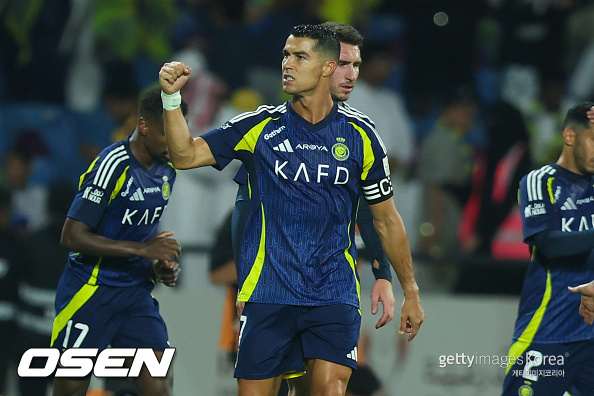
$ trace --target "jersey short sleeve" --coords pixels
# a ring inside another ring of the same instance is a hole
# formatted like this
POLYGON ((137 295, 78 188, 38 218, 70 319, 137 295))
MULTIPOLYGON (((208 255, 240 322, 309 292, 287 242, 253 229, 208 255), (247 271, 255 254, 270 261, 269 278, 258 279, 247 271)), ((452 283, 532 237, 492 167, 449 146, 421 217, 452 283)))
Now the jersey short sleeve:
POLYGON ((121 143, 117 143, 102 152, 91 164, 88 169, 80 178, 79 189, 74 199, 68 214, 69 217, 84 223, 94 229, 98 226, 102 216, 113 197, 111 196, 117 183, 118 177, 124 170, 126 161, 130 158, 125 146, 121 143))
POLYGON ((519 189, 519 201, 523 227, 523 238, 526 243, 530 243, 530 238, 536 234, 543 231, 557 229, 559 207, 556 203, 557 198, 555 195, 557 189, 555 177, 555 169, 549 166, 545 166, 531 172, 522 178, 519 189))
POLYGON ((268 122, 274 117, 280 116, 278 108, 267 106, 260 106, 256 111, 243 113, 235 117, 224 124, 219 128, 206 133, 202 136, 209 146, 217 163, 214 168, 222 169, 226 166, 234 159, 240 159, 240 152, 246 152, 253 153, 261 133, 268 122))

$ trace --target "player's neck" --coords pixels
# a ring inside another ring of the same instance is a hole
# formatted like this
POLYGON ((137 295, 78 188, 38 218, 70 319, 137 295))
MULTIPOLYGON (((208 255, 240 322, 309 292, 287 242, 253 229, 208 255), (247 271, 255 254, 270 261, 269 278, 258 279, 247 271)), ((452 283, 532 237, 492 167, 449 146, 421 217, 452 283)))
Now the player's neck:
POLYGON ((325 95, 297 96, 293 96, 291 103, 293 110, 311 124, 315 124, 325 119, 331 112, 334 104, 329 93, 325 95))
POLYGON ((556 164, 565 169, 571 172, 581 176, 588 176, 579 170, 577 165, 571 154, 566 152, 563 150, 561 155, 557 161, 556 164))
POLYGON ((131 152, 139 163, 143 165, 148 169, 152 168, 154 161, 153 159, 144 147, 141 141, 140 137, 140 133, 136 130, 135 130, 129 140, 131 152))

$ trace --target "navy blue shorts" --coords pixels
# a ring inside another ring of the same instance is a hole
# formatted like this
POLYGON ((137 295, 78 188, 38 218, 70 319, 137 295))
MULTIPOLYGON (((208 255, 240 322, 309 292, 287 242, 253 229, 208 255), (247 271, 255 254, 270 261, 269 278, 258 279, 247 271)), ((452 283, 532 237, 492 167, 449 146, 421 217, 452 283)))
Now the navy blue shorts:
POLYGON ((566 343, 546 344, 533 343, 527 346, 526 351, 519 357, 517 361, 508 371, 504 380, 502 396, 518 396, 563 395, 566 390, 573 396, 588 395, 594 395, 594 340, 566 343))
POLYGON ((115 348, 150 348, 156 351, 163 351, 169 347, 168 335, 165 323, 159 312, 159 303, 151 295, 154 286, 151 282, 125 287, 115 287, 103 285, 90 285, 80 280, 72 272, 65 270, 58 285, 56 299, 56 318, 54 319, 51 346, 62 349, 75 347, 104 349, 109 345, 115 348))
POLYGON ((246 303, 240 321, 239 348, 234 377, 255 380, 272 378, 282 375, 286 378, 302 375, 305 371, 305 362, 309 359, 319 359, 343 365, 356 370, 357 364, 357 346, 360 332, 361 318, 358 308, 345 304, 314 307, 270 304, 246 303))

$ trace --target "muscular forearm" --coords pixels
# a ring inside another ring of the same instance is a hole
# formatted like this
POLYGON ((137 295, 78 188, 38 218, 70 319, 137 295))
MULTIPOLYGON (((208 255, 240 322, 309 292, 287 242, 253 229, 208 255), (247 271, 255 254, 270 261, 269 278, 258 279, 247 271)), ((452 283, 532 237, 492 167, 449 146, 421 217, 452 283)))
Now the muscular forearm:
POLYGON ((163 113, 165 133, 169 156, 174 166, 179 169, 188 169, 200 166, 196 158, 195 140, 191 137, 188 125, 180 108, 173 110, 164 110, 163 113))
POLYGON ((416 282, 409 243, 402 220, 395 208, 386 215, 379 217, 374 216, 374 223, 382 244, 384 250, 395 271, 405 295, 410 292, 418 294, 418 287, 416 282))
POLYGON ((179 169, 187 169, 217 164, 208 145, 203 139, 199 137, 194 140, 191 136, 187 122, 180 107, 181 99, 179 93, 191 74, 191 68, 180 62, 170 62, 164 64, 159 73, 159 81, 162 91, 164 127, 169 154, 174 166, 179 169))

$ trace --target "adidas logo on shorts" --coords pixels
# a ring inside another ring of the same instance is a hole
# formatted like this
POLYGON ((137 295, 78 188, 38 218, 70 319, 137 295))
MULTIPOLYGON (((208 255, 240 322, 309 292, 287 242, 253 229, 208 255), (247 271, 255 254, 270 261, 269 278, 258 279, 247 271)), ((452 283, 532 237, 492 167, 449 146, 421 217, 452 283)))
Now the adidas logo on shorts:
POLYGON ((358 356, 357 347, 355 347, 351 352, 346 355, 348 359, 349 358, 353 360, 356 361, 358 360, 358 356))

